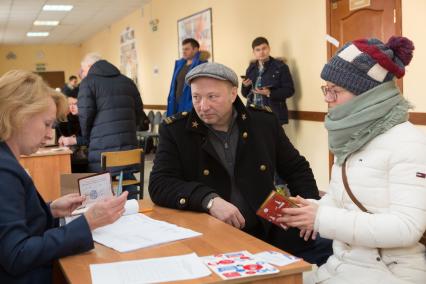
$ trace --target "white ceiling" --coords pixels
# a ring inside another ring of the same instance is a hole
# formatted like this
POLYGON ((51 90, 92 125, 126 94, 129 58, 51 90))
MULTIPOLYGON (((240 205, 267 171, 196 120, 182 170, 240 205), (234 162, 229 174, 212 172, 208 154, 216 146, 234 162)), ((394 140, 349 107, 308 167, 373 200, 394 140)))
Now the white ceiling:
POLYGON ((0 0, 0 44, 79 44, 97 32, 134 11, 150 1, 151 0, 0 0), (70 4, 74 6, 72 10, 68 12, 60 12, 42 11, 42 7, 46 4, 70 4), (56 20, 60 21, 59 25, 54 27, 40 26, 33 26, 34 20, 56 20), (47 31, 51 34, 47 37, 28 38, 25 33, 30 32, 47 31))

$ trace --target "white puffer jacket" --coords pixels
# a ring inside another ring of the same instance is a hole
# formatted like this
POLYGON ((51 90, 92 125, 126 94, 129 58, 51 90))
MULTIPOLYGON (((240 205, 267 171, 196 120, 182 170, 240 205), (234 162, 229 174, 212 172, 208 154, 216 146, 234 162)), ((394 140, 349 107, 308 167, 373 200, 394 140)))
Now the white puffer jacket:
POLYGON ((315 283, 355 283, 359 284, 370 283, 426 283, 426 264, 425 247, 418 242, 426 228, 426 135, 416 128, 411 123, 407 122, 396 126, 385 133, 376 137, 360 150, 350 156, 347 162, 347 176, 350 187, 355 196, 372 214, 362 212, 351 200, 344 189, 341 173, 341 167, 335 164, 332 169, 332 176, 328 192, 321 201, 315 222, 315 228, 322 237, 333 239, 333 247, 334 253, 325 264, 318 269, 314 276, 315 283), (377 248, 382 248, 380 256, 377 248))

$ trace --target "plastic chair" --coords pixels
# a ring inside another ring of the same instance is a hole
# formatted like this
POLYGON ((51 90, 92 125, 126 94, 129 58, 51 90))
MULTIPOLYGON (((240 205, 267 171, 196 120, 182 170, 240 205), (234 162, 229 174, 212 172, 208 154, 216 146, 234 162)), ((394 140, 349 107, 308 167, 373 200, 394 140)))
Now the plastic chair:
POLYGON ((137 138, 139 142, 140 147, 142 147, 147 155, 150 152, 149 143, 152 142, 153 148, 156 149, 157 144, 158 146, 159 136, 158 132, 159 130, 159 126, 162 120, 162 116, 160 112, 158 110, 154 115, 154 111, 150 111, 147 115, 150 121, 150 130, 148 131, 137 131, 137 138))
MULTIPOLYGON (((139 187, 138 191, 136 192, 139 196, 140 199, 143 199, 144 177, 144 151, 141 149, 135 149, 131 150, 110 152, 103 152, 101 155, 101 162, 102 170, 117 173, 117 167, 124 167, 133 166, 137 165, 139 169, 140 176, 139 181, 134 179, 124 179, 122 183, 123 187, 131 185, 135 185, 139 187)), ((112 183, 113 187, 118 187, 118 181, 113 181, 112 183)))

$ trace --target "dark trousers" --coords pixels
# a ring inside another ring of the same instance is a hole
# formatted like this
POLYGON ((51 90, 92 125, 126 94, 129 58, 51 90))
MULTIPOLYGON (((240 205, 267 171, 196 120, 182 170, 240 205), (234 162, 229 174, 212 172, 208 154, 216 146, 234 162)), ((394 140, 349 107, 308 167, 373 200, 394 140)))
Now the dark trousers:
POLYGON ((328 259, 333 253, 332 244, 332 240, 327 239, 317 236, 317 238, 314 243, 314 245, 312 249, 300 252, 299 252, 297 256, 302 258, 306 261, 310 263, 314 263, 320 266, 325 263, 328 259))

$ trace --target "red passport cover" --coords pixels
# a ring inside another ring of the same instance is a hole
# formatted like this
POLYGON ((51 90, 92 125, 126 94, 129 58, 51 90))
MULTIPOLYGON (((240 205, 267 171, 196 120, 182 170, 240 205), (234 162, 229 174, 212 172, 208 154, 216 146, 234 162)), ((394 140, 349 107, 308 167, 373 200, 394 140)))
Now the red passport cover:
POLYGON ((284 215, 280 212, 284 208, 298 207, 294 202, 284 195, 273 190, 257 211, 256 213, 257 215, 278 226, 282 228, 281 223, 275 221, 278 217, 282 217, 284 215))

